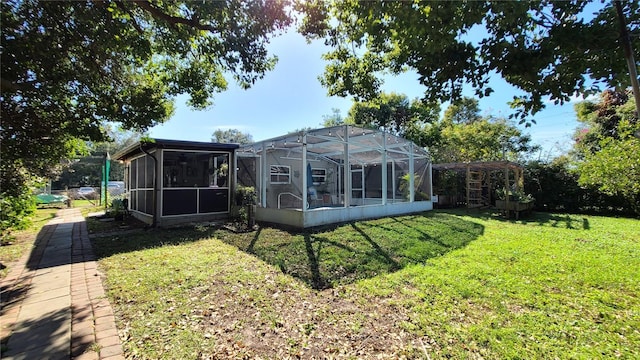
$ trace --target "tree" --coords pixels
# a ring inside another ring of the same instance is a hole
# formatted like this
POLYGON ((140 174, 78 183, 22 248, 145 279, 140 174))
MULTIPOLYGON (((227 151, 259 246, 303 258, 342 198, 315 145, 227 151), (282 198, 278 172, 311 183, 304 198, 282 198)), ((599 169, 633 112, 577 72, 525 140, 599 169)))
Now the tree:
POLYGON ((478 102, 474 99, 464 97, 458 102, 451 104, 445 111, 442 119, 428 124, 423 130, 420 145, 428 147, 434 163, 462 162, 475 161, 493 161, 502 160, 521 161, 525 155, 537 151, 539 147, 531 144, 531 139, 529 135, 524 135, 520 129, 511 121, 503 118, 495 118, 491 116, 481 117, 478 102))
POLYGON ((228 85, 223 73, 231 74, 241 86, 248 87, 274 66, 276 59, 268 54, 265 47, 270 35, 287 26, 291 20, 285 9, 286 0, 193 2, 187 1, 166 2, 146 1, 103 1, 48 2, 15 0, 2 2, 2 76, 1 80, 3 161, 13 162, 19 159, 30 172, 41 172, 69 153, 67 142, 77 139, 100 141, 106 138, 101 125, 108 121, 121 123, 124 128, 144 129, 168 119, 172 112, 173 96, 182 93, 190 94, 189 103, 196 108, 203 108, 211 104, 212 94, 225 90, 228 85))
POLYGON ((521 130, 507 119, 486 117, 469 124, 452 123, 443 121, 435 125, 429 133, 433 135, 425 139, 424 145, 428 147, 435 163, 508 160, 513 161, 521 161, 526 154, 536 151, 538 147, 531 144, 531 139, 529 135, 523 135, 521 130))
POLYGON ((332 113, 329 115, 323 115, 323 120, 321 124, 321 126, 325 127, 329 127, 341 125, 345 124, 345 120, 342 115, 340 109, 336 108, 332 108, 332 113))
POLYGON ((640 122, 636 113, 633 99, 626 93, 610 91, 606 91, 601 94, 599 102, 584 102, 576 105, 577 117, 585 125, 576 132, 574 150, 578 161, 579 181, 581 185, 597 187, 602 193, 609 195, 618 195, 626 198, 629 208, 640 214, 640 151, 640 140, 633 135, 640 130, 640 122))
POLYGON ((640 139, 633 137, 628 137, 623 140, 612 140, 603 141, 601 150, 593 154, 587 156, 584 161, 579 166, 580 176, 579 181, 581 185, 592 186, 597 186, 600 191, 608 195, 620 195, 626 199, 630 208, 637 214, 640 215, 640 165, 640 139))
POLYGON ((631 100, 626 92, 607 90, 599 94, 599 102, 587 101, 578 102, 574 107, 577 119, 581 124, 574 134, 575 145, 574 147, 575 153, 579 158, 583 158, 586 154, 593 154, 601 149, 600 144, 601 139, 606 138, 620 139, 619 130, 619 126, 623 117, 629 118, 633 115, 628 111, 622 113, 620 108, 631 100))
POLYGON ((422 133, 426 125, 437 121, 440 109, 439 105, 429 104, 425 103, 419 99, 409 100, 407 96, 403 94, 389 93, 383 93, 370 101, 354 102, 344 123, 348 123, 362 125, 366 127, 380 128, 395 134, 417 142, 421 141, 422 133))
MULTIPOLYGON (((477 97, 488 96, 493 90, 488 85, 490 77, 497 75, 526 94, 514 97, 511 103, 522 124, 528 116, 542 109, 547 98, 557 103, 567 102, 572 95, 596 90, 602 85, 619 88, 629 85, 629 73, 620 41, 619 20, 612 3, 599 5, 595 2, 548 1, 535 2, 481 1, 383 1, 305 1, 298 6, 306 15, 299 31, 311 39, 322 38, 333 49, 323 56, 329 62, 321 81, 330 95, 353 96, 360 100, 376 98, 382 84, 381 75, 385 73, 397 74, 409 70, 417 72, 420 83, 426 87, 425 98, 428 102, 455 100, 461 98, 464 86, 472 86, 477 97)), ((637 35, 640 28, 640 2, 624 1, 621 11, 627 20, 629 32, 637 35)), ((640 48, 640 37, 632 35, 634 48, 640 48)))
POLYGON ((142 130, 168 119, 172 112, 174 95, 185 93, 190 96, 189 104, 199 109, 210 105, 214 94, 227 88, 226 75, 231 75, 242 87, 249 87, 275 65, 276 58, 268 54, 266 47, 270 37, 290 24, 288 0, 226 1, 83 1, 55 2, 32 0, 7 0, 0 3, 2 22, 0 62, 2 66, 0 77, 0 101, 2 124, 0 158, 0 182, 1 196, 20 196, 32 175, 46 176, 64 158, 73 158, 86 151, 85 141, 105 141, 104 123, 119 122, 124 128, 142 130))
POLYGON ((220 129, 216 129, 213 134, 211 141, 221 143, 227 143, 248 144, 253 143, 253 139, 251 134, 243 132, 237 129, 228 129, 224 130, 220 129))
POLYGON ((447 123, 464 124, 471 124, 481 119, 479 105, 479 101, 475 98, 464 97, 454 102, 445 110, 443 122, 447 123))
MULTIPOLYGON (((54 180, 52 186, 57 189, 72 188, 82 186, 95 186, 99 185, 102 179, 102 167, 104 163, 104 156, 108 153, 112 155, 139 141, 142 137, 142 134, 125 130, 112 126, 107 126, 106 130, 109 140, 102 142, 89 142, 87 144, 89 151, 88 155, 67 161, 60 166, 59 172, 50 177, 54 180)), ((125 165, 113 160, 110 164, 110 169, 109 180, 120 181, 124 181, 124 175, 125 165)))

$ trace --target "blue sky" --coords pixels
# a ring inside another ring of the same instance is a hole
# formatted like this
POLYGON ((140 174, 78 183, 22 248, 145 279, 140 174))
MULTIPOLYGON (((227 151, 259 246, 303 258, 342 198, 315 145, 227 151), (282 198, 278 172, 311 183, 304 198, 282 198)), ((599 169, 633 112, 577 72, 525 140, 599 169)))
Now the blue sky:
MULTIPOLYGON (((324 116, 331 114, 333 108, 339 108, 345 117, 352 103, 351 98, 328 97, 325 90, 318 81, 318 76, 323 72, 326 62, 320 58, 327 49, 322 42, 307 44, 304 38, 293 30, 272 40, 269 46, 271 53, 277 55, 279 60, 274 70, 268 73, 249 90, 243 90, 230 81, 228 91, 216 95, 213 106, 204 111, 194 111, 184 104, 186 97, 177 98, 175 114, 169 121, 150 130, 149 135, 155 138, 197 141, 210 141, 215 129, 238 129, 253 136, 254 141, 272 138, 303 127, 319 128, 324 116)), ((567 151, 572 143, 571 136, 577 124, 572 102, 559 107, 550 103, 547 108, 535 116, 537 123, 526 129, 522 126, 525 133, 531 134, 534 143, 541 145, 543 150, 535 158, 547 159, 567 151)), ((507 103, 517 91, 497 75, 490 84, 495 91, 491 96, 480 99, 480 105, 483 115, 507 116, 511 113, 507 103)), ((407 94, 411 98, 420 97, 425 89, 418 83, 416 74, 408 73, 398 77, 389 77, 385 82, 383 91, 407 94)))

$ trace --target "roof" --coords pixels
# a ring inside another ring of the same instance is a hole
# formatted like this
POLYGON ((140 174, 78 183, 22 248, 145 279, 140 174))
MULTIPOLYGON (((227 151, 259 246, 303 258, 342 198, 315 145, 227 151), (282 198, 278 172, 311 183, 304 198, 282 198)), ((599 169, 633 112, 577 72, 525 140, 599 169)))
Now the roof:
POLYGON ((437 164, 433 164, 432 167, 435 170, 456 170, 460 171, 465 170, 468 168, 471 170, 502 170, 506 168, 511 169, 523 169, 523 166, 514 162, 508 161, 478 161, 474 162, 446 163, 437 164))
POLYGON ((430 159, 430 155, 426 149, 417 145, 406 139, 377 129, 364 128, 351 125, 341 125, 331 127, 300 131, 248 145, 241 146, 237 152, 242 153, 260 154, 265 150, 285 150, 298 157, 302 152, 303 145, 306 145, 308 156, 323 158, 338 163, 345 160, 345 144, 349 145, 348 152, 351 162, 365 164, 379 162, 381 152, 386 152, 387 159, 395 161, 408 161, 411 153, 414 159, 430 159))
POLYGON ((179 140, 157 139, 151 139, 148 141, 144 141, 138 142, 120 151, 113 155, 113 158, 119 160, 125 160, 133 156, 142 152, 142 149, 147 150, 155 149, 159 148, 166 149, 217 151, 232 151, 238 148, 240 144, 226 143, 204 142, 185 141, 179 140))

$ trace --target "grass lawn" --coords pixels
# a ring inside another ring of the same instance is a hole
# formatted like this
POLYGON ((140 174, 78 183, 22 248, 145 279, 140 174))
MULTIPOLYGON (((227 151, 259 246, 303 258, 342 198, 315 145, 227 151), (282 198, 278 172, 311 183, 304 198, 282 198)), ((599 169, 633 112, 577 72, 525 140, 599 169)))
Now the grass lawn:
POLYGON ((47 222, 55 217, 58 210, 58 208, 47 207, 37 209, 32 217, 31 223, 28 228, 23 230, 13 231, 11 235, 14 238, 7 244, 3 244, 0 248, 0 278, 4 278, 7 274, 9 270, 9 266, 14 262, 18 260, 28 251, 32 248, 35 239, 39 231, 45 226, 47 222))
POLYGON ((309 232, 289 232, 265 226, 256 232, 242 234, 206 227, 160 230, 93 238, 95 252, 106 277, 107 294, 115 308, 127 358, 285 358, 289 357, 318 358, 535 358, 640 358, 640 220, 574 215, 538 214, 524 221, 506 221, 486 213, 435 211, 424 214, 357 222, 309 232))

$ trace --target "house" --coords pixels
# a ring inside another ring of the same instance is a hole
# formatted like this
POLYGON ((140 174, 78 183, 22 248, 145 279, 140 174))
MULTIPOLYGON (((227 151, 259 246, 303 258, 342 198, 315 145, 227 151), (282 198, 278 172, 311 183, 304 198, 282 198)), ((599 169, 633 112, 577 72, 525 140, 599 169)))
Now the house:
POLYGON ((168 226, 180 223, 210 221, 228 217, 234 172, 231 166, 235 160, 234 154, 238 144, 229 144, 153 139, 151 141, 139 142, 114 155, 114 159, 125 162, 125 181, 129 209, 133 216, 144 222, 156 226, 168 226))
POLYGON ((231 195, 238 186, 253 187, 257 193, 256 220, 299 228, 304 228, 348 221, 420 212, 433 209, 431 163, 429 152, 410 141, 386 132, 349 125, 331 127, 297 132, 247 145, 223 144, 160 140, 140 146, 133 146, 117 155, 118 159, 127 162, 131 213, 151 224, 155 213, 155 224, 162 226, 187 221, 201 221, 224 216, 229 213, 231 195))

